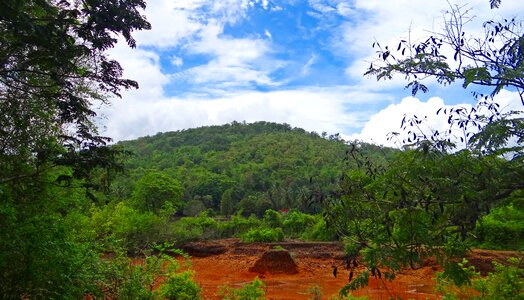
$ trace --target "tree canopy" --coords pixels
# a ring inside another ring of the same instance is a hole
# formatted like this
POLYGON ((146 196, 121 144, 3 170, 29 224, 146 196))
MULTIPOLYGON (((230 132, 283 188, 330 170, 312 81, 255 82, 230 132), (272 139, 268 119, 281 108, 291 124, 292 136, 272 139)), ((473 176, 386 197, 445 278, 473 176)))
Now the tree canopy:
MULTIPOLYGON (((408 133, 403 151, 385 165, 378 166, 354 149, 349 152, 350 159, 357 161, 358 169, 348 169, 340 183, 340 191, 325 199, 327 221, 346 237, 350 257, 361 255, 368 268, 345 287, 343 293, 366 284, 369 276, 381 276, 380 269, 389 280, 406 265, 416 269, 427 257, 436 257, 445 269, 445 275, 460 283, 464 283, 464 274, 453 259, 464 255, 473 241, 483 238, 475 230, 492 208, 502 205, 522 207, 524 169, 522 164, 523 118, 519 111, 501 112, 494 98, 503 88, 517 91, 524 105, 524 50, 523 21, 517 19, 489 20, 484 23, 485 36, 470 36, 464 30, 464 25, 470 21, 470 12, 463 7, 450 5, 450 10, 446 12, 444 28, 421 42, 401 40, 396 47, 382 46, 376 41, 372 46, 377 48, 378 59, 372 62, 366 74, 376 76, 377 80, 391 79, 396 75, 404 75, 414 96, 418 91, 429 92, 423 80, 434 79, 440 84, 448 85, 460 80, 464 88, 490 88, 490 93, 482 93, 482 89, 475 89, 472 93, 477 102, 471 109, 457 107, 436 110, 436 114, 443 113, 448 116, 449 129, 444 132, 436 130, 425 131, 421 129, 424 119, 417 116, 404 116, 400 128, 408 133), (456 147, 457 138, 464 142, 465 147, 456 147)), ((490 1, 491 7, 498 8, 500 1, 490 1)))
POLYGON ((89 171, 97 165, 111 165, 111 157, 107 148, 101 149, 110 139, 98 135, 93 120, 96 114, 92 107, 97 102, 107 103, 110 97, 120 96, 120 89, 138 88, 136 81, 122 78, 122 68, 118 62, 107 57, 105 51, 114 46, 119 36, 123 36, 129 46, 135 47, 136 43, 131 34, 134 30, 149 29, 150 25, 138 11, 146 7, 144 0, 114 1, 91 0, 87 1, 28 1, 6 0, 0 2, 0 98, 0 151, 3 172, 0 181, 6 182, 23 178, 41 170, 45 163, 72 166, 76 177, 88 177, 89 171), (33 172, 22 171, 23 165, 31 164, 33 172))
MULTIPOLYGON (((365 74, 376 76, 377 80, 390 79, 397 74, 404 75, 408 83, 406 87, 411 89, 413 95, 429 91, 424 81, 428 79, 434 79, 442 85, 448 85, 460 80, 464 88, 473 88, 472 95, 478 100, 472 108, 456 107, 448 110, 444 109, 435 112, 448 115, 449 130, 443 132, 436 130, 429 132, 420 130, 420 124, 425 120, 416 116, 406 116, 402 121, 401 128, 408 131, 409 137, 403 141, 409 143, 431 142, 430 144, 441 149, 454 148, 457 140, 463 141, 467 148, 500 153, 505 150, 509 152, 521 151, 521 147, 503 148, 505 144, 514 140, 521 145, 523 136, 523 118, 516 111, 500 112, 500 105, 492 99, 504 88, 517 91, 524 105, 524 33, 523 21, 516 18, 496 20, 488 20, 483 23, 484 36, 476 36, 467 33, 465 27, 473 18, 471 11, 464 6, 450 5, 450 9, 444 13, 444 27, 441 32, 436 32, 421 42, 413 42, 409 39, 402 39, 396 47, 382 46, 377 42, 372 44, 377 50, 378 58, 372 62, 365 74), (490 88, 488 94, 479 88, 490 88)), ((500 1, 491 1, 491 8, 498 8, 500 1)))
POLYGON ((137 82, 122 77, 122 68, 118 62, 108 58, 105 51, 114 46, 120 36, 131 48, 137 45, 131 34, 136 30, 149 29, 150 25, 139 11, 145 8, 144 0, 86 0, 82 1, 54 0, 1 0, 0 5, 0 229, 0 292, 3 298, 83 298, 88 290, 96 294, 95 277, 103 278, 96 242, 81 233, 86 210, 92 202, 81 190, 107 184, 109 173, 101 170, 118 169, 117 152, 105 145, 111 139, 99 135, 94 120, 96 114, 93 108, 96 103, 108 103, 112 97, 119 97, 121 89, 138 88, 137 82))

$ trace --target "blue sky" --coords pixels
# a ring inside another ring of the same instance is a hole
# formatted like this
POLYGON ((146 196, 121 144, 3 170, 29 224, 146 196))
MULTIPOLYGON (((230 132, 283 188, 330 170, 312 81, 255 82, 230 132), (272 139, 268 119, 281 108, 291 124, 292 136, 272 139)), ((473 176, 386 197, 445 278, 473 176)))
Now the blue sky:
MULTIPOLYGON (((411 98, 402 77, 380 82, 362 75, 375 56, 371 43, 378 41, 384 44, 396 45, 400 39, 410 35, 414 41, 429 36, 429 31, 439 31, 442 25, 442 12, 450 7, 446 0, 421 1, 417 0, 284 0, 280 1, 262 0, 150 0, 144 13, 152 24, 153 30, 135 33, 138 44, 137 49, 129 49, 122 42, 109 52, 111 57, 120 61, 125 70, 125 76, 137 80, 141 88, 136 91, 124 91, 122 100, 114 100, 111 106, 101 108, 103 132, 118 141, 163 132, 209 125, 218 125, 235 121, 266 121, 283 122, 311 131, 337 133, 348 139, 359 139, 387 145, 386 132, 399 130, 400 120, 405 112, 432 116, 440 106, 473 103, 469 91, 465 91, 459 86, 441 87, 430 81, 430 93, 411 98)), ((489 10, 489 0, 457 1, 471 9, 475 18, 466 29, 473 34, 482 32, 481 22, 493 18, 520 16, 515 12, 524 12, 524 3, 518 0, 504 0, 499 10, 489 10)), ((516 94, 505 90, 499 97, 503 103, 515 103, 516 94)), ((435 129, 445 126, 443 119, 432 119, 430 123, 435 129)))

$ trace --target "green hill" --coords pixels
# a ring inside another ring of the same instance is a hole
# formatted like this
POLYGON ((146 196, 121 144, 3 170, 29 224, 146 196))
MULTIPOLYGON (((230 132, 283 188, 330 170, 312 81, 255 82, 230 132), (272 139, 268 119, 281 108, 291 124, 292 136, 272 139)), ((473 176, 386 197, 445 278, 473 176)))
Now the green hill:
MULTIPOLYGON (((177 181, 182 186, 183 214, 192 215, 206 209, 228 215, 241 210, 244 215, 254 214, 261 215, 268 208, 277 210, 294 208, 304 212, 313 213, 320 212, 321 206, 309 200, 313 191, 327 191, 334 190, 342 172, 349 164, 345 159, 349 145, 337 135, 324 136, 285 124, 262 122, 249 124, 235 122, 226 125, 204 127, 173 132, 159 133, 155 135, 118 143, 118 145, 134 154, 126 160, 127 173, 116 180, 114 188, 117 198, 132 198, 137 182, 145 175, 152 173, 165 175, 177 181)), ((358 147, 367 155, 376 159, 383 159, 394 150, 381 148, 372 144, 359 143, 358 147)))

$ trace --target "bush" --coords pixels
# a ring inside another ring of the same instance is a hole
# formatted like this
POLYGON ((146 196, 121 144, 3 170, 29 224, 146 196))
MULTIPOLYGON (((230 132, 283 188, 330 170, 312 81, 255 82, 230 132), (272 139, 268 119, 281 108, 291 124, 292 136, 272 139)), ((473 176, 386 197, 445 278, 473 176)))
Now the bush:
POLYGON ((181 273, 172 274, 164 281, 160 287, 160 294, 163 299, 190 300, 200 299, 200 294, 201 290, 199 286, 193 281, 194 272, 190 271, 186 271, 181 273))
POLYGON ((282 227, 282 217, 281 213, 271 209, 269 209, 265 211, 263 219, 264 224, 268 227, 274 228, 278 227, 282 227))
POLYGON ((282 223, 282 227, 286 235, 290 237, 300 237, 300 236, 306 228, 313 226, 315 223, 315 217, 311 215, 303 213, 296 211, 290 211, 284 218, 282 223))
POLYGON ((444 295, 443 299, 448 300, 460 299, 497 300, 520 300, 524 299, 524 282, 522 279, 524 276, 523 259, 509 258, 506 266, 493 261, 495 267, 495 272, 491 273, 487 277, 482 277, 475 271, 473 266, 466 267, 467 260, 463 258, 463 262, 458 264, 459 269, 467 278, 462 285, 457 285, 444 273, 437 273, 437 290, 444 295))
POLYGON ((91 222, 90 227, 94 229, 98 238, 106 244, 106 247, 115 247, 124 246, 129 252, 136 252, 141 249, 152 243, 162 242, 167 238, 168 232, 166 232, 167 222, 165 218, 157 216, 152 212, 143 212, 130 206, 125 201, 114 205, 110 205, 100 208, 93 206, 91 209, 91 222))
POLYGON ((524 249, 524 222, 521 221, 524 219, 524 210, 513 204, 508 205, 495 208, 489 215, 483 217, 477 224, 477 235, 480 243, 480 247, 488 249, 516 249, 514 250, 524 249))
POLYGON ((281 228, 253 228, 241 236, 242 241, 250 243, 257 242, 278 242, 284 240, 284 234, 281 228))
POLYGON ((253 282, 248 284, 244 284, 241 289, 234 289, 227 287, 222 287, 219 291, 219 295, 223 297, 222 300, 260 300, 265 299, 265 284, 260 280, 256 277, 253 282))
POLYGON ((321 215, 317 215, 313 217, 316 219, 316 223, 312 226, 305 228, 305 229, 300 238, 304 240, 321 241, 333 241, 337 239, 336 231, 331 227, 328 228, 326 223, 324 219, 321 215))
POLYGON ((208 216, 206 212, 204 212, 199 215, 195 217, 184 217, 179 220, 175 222, 171 225, 171 233, 172 237, 177 243, 181 243, 185 242, 198 240, 203 239, 211 239, 220 237, 220 230, 219 223, 215 220, 208 216))
POLYGON ((243 217, 240 215, 231 216, 230 220, 219 224, 220 230, 220 237, 225 238, 223 237, 228 237, 239 236, 245 233, 252 228, 256 228, 261 226, 261 221, 252 215, 248 218, 243 217))
POLYGON ((150 256, 145 258, 143 262, 133 264, 131 258, 128 257, 125 249, 120 249, 112 253, 111 257, 101 258, 98 267, 100 279, 98 282, 98 290, 90 293, 95 298, 124 299, 154 299, 153 287, 156 279, 161 275, 163 266, 167 258, 160 256, 150 256))

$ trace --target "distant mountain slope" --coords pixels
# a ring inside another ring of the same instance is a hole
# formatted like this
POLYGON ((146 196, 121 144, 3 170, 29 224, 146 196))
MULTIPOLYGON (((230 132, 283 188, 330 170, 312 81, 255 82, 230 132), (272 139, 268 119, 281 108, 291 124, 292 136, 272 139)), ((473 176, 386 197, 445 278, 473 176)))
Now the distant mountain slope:
MULTIPOLYGON (((319 212, 320 206, 310 203, 309 196, 314 189, 330 190, 335 188, 339 177, 348 164, 344 159, 349 146, 336 135, 326 137, 284 124, 261 122, 249 124, 235 122, 222 126, 212 126, 173 132, 160 133, 156 135, 118 143, 118 145, 134 153, 126 162, 129 173, 116 181, 115 190, 119 197, 130 198, 135 184, 147 172, 161 172, 179 181, 184 189, 185 214, 191 215, 208 208, 224 214, 232 214, 239 210, 248 215, 252 213, 261 214, 267 209, 289 209, 293 208, 308 212, 319 212)), ((368 144, 358 144, 368 156, 383 160, 392 150, 368 144)))

